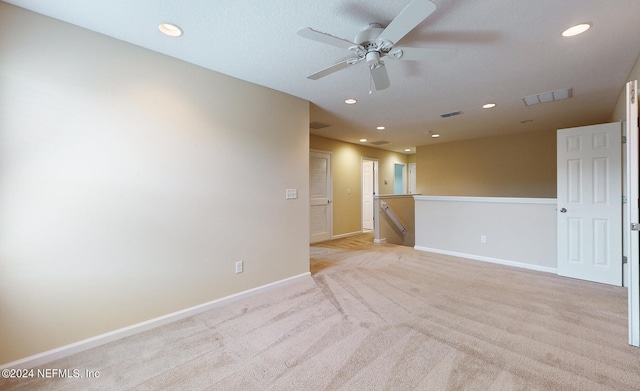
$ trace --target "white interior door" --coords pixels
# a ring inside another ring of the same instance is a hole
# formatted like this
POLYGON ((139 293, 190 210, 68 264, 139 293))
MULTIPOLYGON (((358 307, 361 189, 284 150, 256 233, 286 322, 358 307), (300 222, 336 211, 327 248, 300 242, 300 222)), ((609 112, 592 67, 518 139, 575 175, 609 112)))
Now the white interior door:
POLYGON ((409 173, 409 194, 416 194, 416 163, 409 163, 408 167, 409 173))
POLYGON ((318 242, 331 239, 332 234, 331 230, 332 222, 331 185, 331 154, 326 152, 314 151, 310 151, 310 165, 309 163, 310 174, 310 243, 318 242))
POLYGON ((370 160, 363 160, 362 163, 362 230, 374 230, 374 197, 375 193, 374 182, 374 177, 375 173, 374 166, 374 161, 370 160))
POLYGON ((616 123, 557 130, 557 180, 558 202, 557 224, 558 228, 558 275, 622 286, 622 220, 621 123, 616 123))
POLYGON ((639 196, 639 151, 640 147, 638 123, 637 80, 627 83, 626 90, 627 94, 626 105, 626 134, 627 138, 626 151, 626 194, 627 202, 625 210, 626 220, 629 225, 624 227, 626 242, 628 286, 629 326, 629 344, 640 347, 640 245, 639 232, 631 229, 631 224, 640 224, 639 196))

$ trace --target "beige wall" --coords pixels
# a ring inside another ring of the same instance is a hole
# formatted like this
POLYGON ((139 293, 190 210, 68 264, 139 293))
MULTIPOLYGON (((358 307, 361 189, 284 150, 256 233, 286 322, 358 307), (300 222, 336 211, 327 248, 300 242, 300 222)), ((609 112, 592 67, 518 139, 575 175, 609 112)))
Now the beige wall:
POLYGON ((322 137, 310 135, 310 149, 332 152, 333 206, 333 236, 347 234, 361 231, 362 226, 361 221, 361 174, 362 158, 368 158, 379 159, 379 194, 393 194, 394 162, 407 163, 407 155, 339 141, 322 137), (383 183, 386 178, 388 183, 383 183))
POLYGON ((545 130, 478 139, 428 145, 417 147, 416 159, 417 175, 417 194, 426 195, 505 197, 556 198, 556 130, 545 130))
MULTIPOLYGON (((418 147, 416 152, 417 172, 417 193, 426 195, 554 198, 556 197, 556 130, 552 129, 511 135, 447 143, 435 144, 418 147)), ((610 118, 612 122, 625 120, 626 87, 622 84, 620 96, 610 118)), ((627 80, 640 80, 640 57, 631 72, 627 80)))
POLYGON ((5 363, 309 271, 308 223, 308 101, 234 79, 0 2, 0 364, 5 363), (299 199, 284 200, 286 188, 298 188, 299 199), (244 260, 244 274, 234 274, 234 262, 244 260))

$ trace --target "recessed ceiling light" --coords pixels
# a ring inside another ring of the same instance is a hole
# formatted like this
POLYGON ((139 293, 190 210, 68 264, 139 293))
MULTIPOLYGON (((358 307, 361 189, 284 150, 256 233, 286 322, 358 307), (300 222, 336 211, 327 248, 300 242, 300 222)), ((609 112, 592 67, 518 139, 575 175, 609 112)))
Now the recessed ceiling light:
POLYGON ((591 26, 591 24, 587 23, 582 23, 584 24, 579 24, 571 27, 566 30, 562 33, 562 36, 567 37, 578 35, 588 30, 591 26))
POLYGON ((407 148, 403 151, 407 152, 411 152, 411 149, 409 148, 407 148))
POLYGON ((385 127, 383 126, 379 126, 375 129, 380 130, 385 130, 385 127))
POLYGON ((432 137, 432 138, 436 138, 440 136, 440 135, 431 131, 425 131, 425 134, 432 137))
POLYGON ((495 103, 488 103, 482 106, 485 109, 493 108, 497 106, 496 105, 495 103))
POLYGON ((173 24, 167 23, 163 23, 158 26, 158 27, 161 32, 166 35, 174 37, 178 37, 182 35, 182 30, 177 26, 173 24))
POLYGON ((363 139, 358 140, 361 142, 367 142, 367 139, 361 138, 363 139))
POLYGON ((350 98, 344 101, 345 103, 351 105, 356 103, 357 101, 356 99, 350 98))

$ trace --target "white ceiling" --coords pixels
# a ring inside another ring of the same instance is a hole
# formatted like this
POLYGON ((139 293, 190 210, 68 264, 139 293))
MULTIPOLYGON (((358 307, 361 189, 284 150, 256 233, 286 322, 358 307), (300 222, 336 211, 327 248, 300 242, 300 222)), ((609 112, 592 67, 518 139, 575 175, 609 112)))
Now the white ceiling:
POLYGON ((392 87, 370 94, 369 74, 365 64, 361 63, 315 81, 305 78, 310 74, 351 57, 347 51, 305 39, 295 33, 302 28, 308 27, 350 40, 371 21, 386 26, 411 0, 191 0, 186 2, 177 0, 10 0, 6 2, 213 70, 311 101, 311 120, 331 125, 311 133, 355 143, 361 138, 391 141, 380 148, 398 151, 426 144, 520 132, 578 126, 608 121, 629 74, 640 53, 640 0, 432 0, 437 6, 436 11, 400 41, 401 46, 458 48, 458 55, 452 62, 440 63, 385 61, 392 87), (561 88, 573 88, 573 98, 526 107, 521 97, 561 88), (184 30, 183 37, 173 38, 162 35, 156 26, 164 21, 174 23, 184 30), (592 23, 592 28, 582 35, 564 39, 560 34, 564 29, 581 22, 592 23), (444 119, 439 115, 460 109, 464 114, 444 119), (487 102, 496 102, 497 108, 487 110, 480 107, 487 102), (357 105, 344 105, 345 98, 357 98, 357 105), (442 134, 438 140, 427 136, 426 131, 442 134), (376 126, 386 126, 386 131, 376 130, 376 126))

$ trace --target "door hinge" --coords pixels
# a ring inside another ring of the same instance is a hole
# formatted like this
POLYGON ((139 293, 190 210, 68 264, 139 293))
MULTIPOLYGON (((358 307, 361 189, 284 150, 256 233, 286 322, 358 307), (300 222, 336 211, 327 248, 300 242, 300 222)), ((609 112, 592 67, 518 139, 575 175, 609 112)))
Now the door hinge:
POLYGON ((631 223, 631 230, 634 231, 640 231, 640 224, 636 223, 631 223))
POLYGON ((623 263, 622 261, 623 265, 628 263, 628 259, 627 256, 623 256, 622 259, 623 263))
POLYGON ((627 142, 627 138, 626 136, 622 136, 622 144, 626 144, 627 142))
POLYGON ((626 196, 622 196, 622 203, 625 204, 627 203, 627 198, 626 196))

